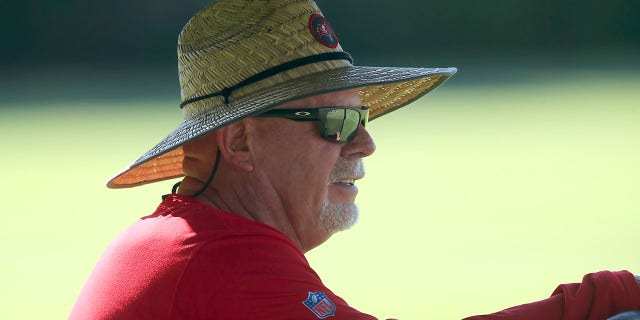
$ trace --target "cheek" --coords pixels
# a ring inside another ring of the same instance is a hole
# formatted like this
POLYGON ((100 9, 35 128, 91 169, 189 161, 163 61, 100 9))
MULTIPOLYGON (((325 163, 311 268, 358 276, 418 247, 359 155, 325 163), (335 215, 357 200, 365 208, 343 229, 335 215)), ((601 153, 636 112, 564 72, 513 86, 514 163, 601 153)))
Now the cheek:
POLYGON ((278 188, 284 188, 298 193, 300 197, 306 197, 310 201, 317 198, 325 199, 330 175, 341 153, 341 145, 327 142, 318 136, 317 130, 312 123, 285 123, 281 126, 262 127, 256 134, 260 135, 256 157, 257 164, 266 171, 278 188))
POLYGON ((279 187, 286 188, 291 199, 307 206, 314 212, 320 209, 323 203, 331 198, 331 189, 329 182, 331 175, 339 153, 331 148, 316 148, 314 152, 310 152, 293 154, 288 158, 277 164, 278 170, 284 184, 279 187))
POLYGON ((301 153, 292 156, 286 164, 281 166, 283 171, 282 174, 288 176, 293 180, 297 180, 299 185, 307 189, 315 189, 315 192, 323 192, 323 198, 328 186, 329 180, 339 153, 334 152, 330 149, 315 149, 319 152, 301 153))

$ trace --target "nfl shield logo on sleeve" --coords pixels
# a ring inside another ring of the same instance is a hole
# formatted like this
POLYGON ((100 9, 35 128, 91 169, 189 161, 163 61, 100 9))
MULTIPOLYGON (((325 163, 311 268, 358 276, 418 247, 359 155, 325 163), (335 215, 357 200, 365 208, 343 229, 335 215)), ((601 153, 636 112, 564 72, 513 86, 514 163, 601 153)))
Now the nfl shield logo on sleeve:
POLYGON ((306 300, 302 302, 305 306, 315 314, 318 318, 323 319, 334 315, 336 308, 335 304, 333 304, 325 294, 321 292, 309 292, 306 300))

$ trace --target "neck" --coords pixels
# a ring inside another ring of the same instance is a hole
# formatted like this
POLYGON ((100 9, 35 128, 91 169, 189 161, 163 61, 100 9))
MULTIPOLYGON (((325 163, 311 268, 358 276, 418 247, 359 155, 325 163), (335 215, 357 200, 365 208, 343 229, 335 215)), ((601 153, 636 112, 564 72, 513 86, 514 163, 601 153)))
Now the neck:
MULTIPOLYGON (((216 178, 216 183, 210 185, 194 198, 203 203, 218 209, 242 216, 248 219, 268 225, 280 231, 293 241, 299 249, 305 252, 311 249, 304 246, 294 229, 288 221, 286 213, 287 212, 281 201, 270 201, 269 195, 276 195, 275 191, 269 192, 264 189, 252 188, 245 188, 251 184, 245 183, 225 183, 220 181, 224 179, 224 174, 216 178), (226 186, 223 188, 219 188, 215 186, 219 184, 226 186), (256 192, 256 190, 262 190, 262 192, 256 192)), ((185 177, 179 187, 177 193, 188 196, 192 196, 197 192, 201 190, 205 182, 201 180, 190 177, 185 177)))

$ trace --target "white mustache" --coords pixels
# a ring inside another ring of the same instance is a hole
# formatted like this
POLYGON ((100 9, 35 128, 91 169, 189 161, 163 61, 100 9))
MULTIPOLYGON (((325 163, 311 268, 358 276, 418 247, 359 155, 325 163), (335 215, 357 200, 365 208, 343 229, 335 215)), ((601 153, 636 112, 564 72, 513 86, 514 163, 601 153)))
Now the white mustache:
POLYGON ((329 181, 331 182, 347 180, 357 180, 361 178, 365 175, 364 165, 362 159, 352 160, 347 160, 341 157, 336 163, 330 175, 329 181))

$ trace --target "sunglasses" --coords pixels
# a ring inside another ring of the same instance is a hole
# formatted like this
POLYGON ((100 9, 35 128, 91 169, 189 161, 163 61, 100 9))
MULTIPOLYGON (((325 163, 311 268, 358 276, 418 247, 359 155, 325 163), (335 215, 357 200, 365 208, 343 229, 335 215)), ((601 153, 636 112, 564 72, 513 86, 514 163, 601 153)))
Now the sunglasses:
POLYGON ((334 107, 307 109, 275 109, 256 115, 259 117, 273 117, 290 119, 296 121, 317 121, 318 127, 321 137, 331 142, 340 143, 347 143, 352 141, 356 135, 360 125, 366 126, 369 114, 369 107, 363 106, 358 108, 346 107, 334 107))

